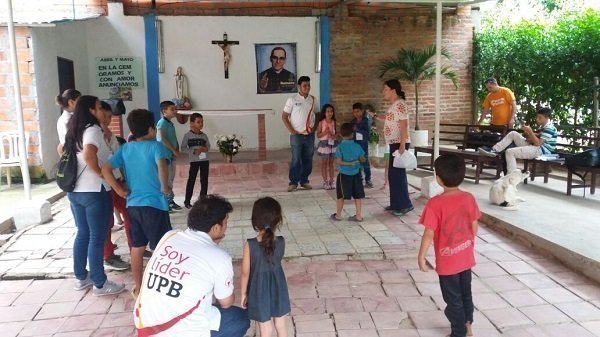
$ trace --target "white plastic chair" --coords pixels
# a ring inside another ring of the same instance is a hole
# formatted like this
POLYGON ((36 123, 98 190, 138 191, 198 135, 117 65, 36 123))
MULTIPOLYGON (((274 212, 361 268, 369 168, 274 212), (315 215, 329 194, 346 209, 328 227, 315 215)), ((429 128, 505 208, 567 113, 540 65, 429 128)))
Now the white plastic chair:
MULTIPOLYGON (((19 167, 21 155, 18 144, 19 138, 19 133, 16 131, 9 131, 7 132, 0 132, 0 176, 2 172, 2 168, 6 168, 6 174, 8 186, 10 189, 11 185, 11 167, 19 167)), ((28 144, 29 138, 28 133, 25 133, 26 144, 25 145, 26 149, 28 148, 28 144)), ((24 153, 25 157, 28 155, 24 153)))

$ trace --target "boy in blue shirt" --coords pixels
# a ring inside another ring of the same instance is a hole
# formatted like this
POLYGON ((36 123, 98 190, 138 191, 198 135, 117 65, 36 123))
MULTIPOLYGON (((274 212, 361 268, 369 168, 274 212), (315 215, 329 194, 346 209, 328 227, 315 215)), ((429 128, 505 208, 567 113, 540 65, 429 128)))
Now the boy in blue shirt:
POLYGON ((335 157, 339 172, 337 177, 336 186, 337 199, 336 206, 336 212, 329 217, 333 220, 341 221, 341 214, 344 204, 344 200, 349 200, 353 198, 355 199, 356 214, 348 218, 349 221, 354 221, 359 222, 363 221, 361 213, 361 201, 365 196, 360 170, 363 163, 366 161, 364 152, 360 145, 353 141, 354 127, 354 123, 345 123, 341 125, 340 133, 343 139, 336 149, 335 157))
MULTIPOLYGON (((175 117, 177 113, 175 104, 170 101, 162 101, 160 106, 162 117, 156 124, 156 139, 164 145, 170 153, 170 156, 167 161, 168 167, 168 181, 169 187, 172 191, 175 174, 175 161, 180 153, 175 128, 171 120, 171 119, 175 117)), ((183 208, 174 202, 174 192, 169 197, 169 210, 180 210, 183 208)))
POLYGON ((168 196, 172 194, 172 190, 168 183, 168 173, 167 160, 170 156, 169 152, 160 142, 156 141, 156 132, 152 113, 144 109, 137 109, 130 112, 126 119, 131 131, 135 138, 134 142, 124 144, 109 159, 102 167, 102 173, 105 179, 120 197, 126 198, 127 211, 130 221, 130 226, 132 246, 131 251, 131 268, 135 284, 132 292, 136 297, 138 291, 141 287, 143 272, 143 256, 147 244, 153 250, 164 234, 172 229, 169 217, 169 211, 168 196), (126 179, 127 185, 121 184, 115 178, 112 171, 116 168, 123 168, 126 179))

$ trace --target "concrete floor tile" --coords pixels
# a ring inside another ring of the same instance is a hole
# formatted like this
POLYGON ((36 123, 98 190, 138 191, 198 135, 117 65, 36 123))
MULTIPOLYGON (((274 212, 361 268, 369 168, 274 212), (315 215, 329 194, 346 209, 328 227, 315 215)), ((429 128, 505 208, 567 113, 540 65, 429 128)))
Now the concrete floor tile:
POLYGON ((342 261, 344 262, 339 262, 335 263, 335 271, 342 272, 355 272, 360 274, 360 272, 365 272, 366 268, 363 262, 361 261, 342 261))
POLYGON ((569 287, 569 290, 574 293, 578 296, 587 301, 600 300, 600 286, 593 284, 584 284, 580 285, 574 285, 569 287))
POLYGON ((347 284, 336 285, 330 284, 325 284, 319 285, 317 287, 318 298, 327 298, 348 297, 352 297, 352 294, 350 288, 347 284))
POLYGON ((11 305, 21 294, 22 293, 0 293, 0 307, 6 307, 11 305))
POLYGON ((19 321, 28 321, 32 320, 35 315, 39 311, 40 307, 39 305, 22 305, 18 306, 0 307, 0 323, 14 322, 19 321))
POLYGON ((28 322, 29 321, 21 321, 17 322, 0 323, 0 331, 2 331, 2 333, 3 337, 16 337, 23 328, 28 322))
POLYGON ((530 319, 538 325, 550 324, 557 323, 563 323, 570 322, 573 320, 570 318, 554 306, 548 304, 544 305, 540 305, 518 308, 523 313, 530 319))
POLYGON ((502 250, 496 251, 497 250, 493 250, 489 251, 486 251, 482 252, 482 256, 483 255, 491 261, 494 262, 512 262, 521 261, 521 259, 507 251, 502 250))
POLYGON ((514 307, 519 307, 542 305, 547 303, 532 291, 533 290, 526 289, 522 290, 518 290, 502 292, 501 291, 500 296, 508 302, 514 307))
POLYGON ((370 312, 371 316, 377 330, 386 330, 390 329, 394 330, 401 329, 407 329, 414 328, 413 324, 409 318, 408 313, 404 312, 370 312))
POLYGON ((390 297, 382 296, 378 297, 372 296, 366 297, 361 297, 361 301, 365 311, 370 312, 376 311, 379 312, 395 312, 400 311, 400 307, 398 303, 394 297, 390 297))
POLYGON ((419 270, 413 269, 412 270, 408 270, 409 273, 414 282, 419 283, 437 283, 439 282, 439 278, 438 274, 432 271, 430 272, 423 272, 419 270))
POLYGON ((322 272, 316 275, 318 285, 326 285, 324 284, 335 285, 348 284, 348 280, 345 273, 343 272, 335 272, 325 271, 327 272, 322 272))
POLYGON ((597 336, 600 336, 600 321, 593 321, 589 322, 584 322, 580 323, 584 328, 593 334, 597 336))
POLYGON ((499 265, 510 274, 512 275, 521 274, 527 274, 534 273, 538 270, 535 269, 526 262, 522 261, 506 261, 502 262, 498 262, 499 265))
POLYGON ((353 285, 359 284, 376 283, 378 284, 381 283, 381 280, 376 272, 368 271, 346 271, 346 275, 350 284, 353 285))
POLYGON ((576 336, 579 337, 595 337, 594 335, 583 327, 577 324, 573 323, 569 323, 565 324, 558 324, 546 325, 542 328, 547 332, 549 336, 554 337, 576 336))
POLYGON ((100 326, 101 328, 110 327, 130 327, 132 324, 132 316, 130 312, 125 312, 123 313, 119 313, 107 314, 102 322, 100 326))
POLYGON ((499 309, 482 310, 482 312, 498 329, 503 330, 509 327, 519 326, 526 325, 533 325, 534 323, 530 320, 518 310, 514 308, 503 308, 499 309))
POLYGON ((386 296, 380 284, 372 283, 364 284, 350 285, 350 290, 353 297, 360 297, 375 296, 373 297, 386 296))
POLYGON ((312 333, 298 333, 297 332, 296 337, 336 337, 337 334, 334 332, 314 332, 312 333))
POLYGON ((422 311, 435 311, 439 309, 437 307, 430 296, 423 296, 421 297, 396 297, 401 309, 403 312, 422 311))
POLYGON ((581 302, 560 303, 555 306, 577 322, 592 321, 600 321, 600 310, 593 305, 587 302, 579 301, 581 302))
POLYGON ((4 293, 11 292, 19 293, 25 291, 29 285, 34 281, 32 280, 2 280, 0 283, 0 293, 4 293))
POLYGON ((361 300, 358 298, 354 298, 345 297, 341 298, 329 298, 325 299, 326 307, 328 313, 335 313, 356 312, 363 312, 364 310, 361 300))
POLYGON ((588 278, 584 276, 571 271, 567 271, 565 272, 557 272, 548 274, 549 277, 554 280, 560 284, 564 286, 581 285, 598 285, 588 278))
POLYGON ((525 285, 520 282, 514 277, 510 275, 505 276, 498 276, 486 278, 480 278, 486 285, 496 292, 500 292, 504 291, 526 289, 525 285))
POLYGON ((77 301, 70 301, 72 302, 49 303, 44 304, 41 309, 37 314, 34 319, 37 320, 42 320, 54 318, 61 318, 70 316, 73 312, 78 303, 77 301))
POLYGON ((338 337, 378 337, 378 332, 374 329, 364 329, 360 330, 338 330, 338 337))
POLYGON ((472 294, 489 293, 493 291, 483 282, 478 278, 473 276, 471 284, 471 288, 472 294))
POLYGON ((534 289, 554 288, 559 287, 558 283, 551 279, 547 276, 543 274, 539 273, 533 273, 531 274, 521 274, 515 275, 516 278, 528 287, 534 289))
POLYGON ((370 329, 374 329, 375 326, 371 317, 368 312, 352 312, 350 313, 334 313, 333 317, 338 335, 340 330, 349 330, 370 329))
POLYGON ((89 295, 79 302, 74 310, 73 315, 105 314, 109 312, 108 311, 112 304, 115 300, 117 299, 111 296, 101 297, 94 297, 89 295))
POLYGON ((314 274, 312 274, 304 272, 305 273, 299 274, 294 274, 290 276, 289 277, 287 273, 286 278, 288 286, 312 286, 316 285, 316 282, 314 274))
POLYGON ((63 325, 60 328, 60 332, 81 331, 90 330, 94 330, 99 328, 106 315, 102 314, 87 314, 89 315, 78 316, 74 316, 67 318, 63 325))
POLYGON ((317 291, 315 286, 305 286, 301 285, 299 286, 288 286, 288 290, 290 298, 317 298, 318 296, 317 291))
POLYGON ((476 308, 481 311, 485 310, 507 308, 511 306, 496 293, 483 293, 481 294, 473 295, 473 301, 476 308))
POLYGON ((298 316, 294 317, 294 322, 296 326, 296 331, 298 334, 303 333, 328 332, 335 332, 334 325, 332 319, 325 315, 304 315, 310 317, 306 317, 298 316), (303 317, 297 320, 296 317, 303 317))
POLYGON ((402 283, 394 284, 384 284, 382 285, 385 292, 388 296, 401 296, 405 297, 408 296, 417 296, 417 297, 421 296, 417 289, 415 285, 406 283, 406 284, 402 283))
POLYGON ((416 285, 419 292, 422 296, 437 296, 442 294, 441 289, 439 283, 422 283, 418 282, 414 285, 416 285))
POLYGON ((63 325, 67 319, 65 318, 56 318, 54 319, 38 320, 29 322, 23 329, 19 334, 19 336, 37 336, 46 334, 51 335, 58 331, 63 325))
POLYGON ((442 311, 430 311, 428 312, 412 312, 408 313, 408 314, 416 328, 421 329, 428 329, 447 328, 451 327, 449 322, 442 311))
POLYGON ((13 303, 13 305, 41 305, 47 301, 53 293, 52 291, 45 292, 43 291, 36 292, 23 292, 13 303))
POLYGON ((534 289, 534 290, 538 295, 551 304, 575 302, 581 301, 581 299, 566 289, 561 287, 556 288, 534 289))
POLYGON ((472 270, 474 274, 481 278, 487 277, 500 276, 504 276, 509 274, 495 262, 491 262, 489 263, 478 263, 472 270))
POLYGON ((321 298, 311 298, 305 299, 296 298, 290 299, 291 305, 291 313, 294 317, 298 315, 317 314, 324 314, 326 311, 325 304, 325 300, 321 298))
POLYGON ((408 271, 406 270, 400 270, 396 271, 379 271, 378 273, 380 278, 383 283, 412 283, 412 280, 410 275, 408 271))
POLYGON ((83 331, 65 332, 61 332, 53 335, 53 337, 86 337, 94 335, 96 333, 92 330, 86 330, 88 331, 83 331))
POLYGON ((502 336, 513 337, 551 337, 548 333, 542 329, 542 326, 525 326, 523 327, 510 327, 502 331, 502 336))

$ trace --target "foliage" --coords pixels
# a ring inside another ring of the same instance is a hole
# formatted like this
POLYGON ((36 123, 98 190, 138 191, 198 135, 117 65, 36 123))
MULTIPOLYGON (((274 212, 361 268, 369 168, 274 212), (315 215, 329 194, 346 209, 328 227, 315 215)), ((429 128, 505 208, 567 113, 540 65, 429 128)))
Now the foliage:
MULTIPOLYGON (((422 50, 406 49, 400 49, 395 56, 383 62, 379 68, 381 78, 387 73, 397 77, 398 79, 408 81, 414 85, 415 95, 415 130, 419 130, 419 93, 418 89, 421 83, 425 80, 430 80, 435 78, 435 72, 436 68, 435 61, 432 61, 436 54, 436 49, 435 45, 431 45, 422 50)), ((458 79, 457 75, 454 71, 450 70, 448 66, 442 64, 441 69, 442 76, 452 81, 455 87, 458 88, 458 79)), ((443 47, 441 53, 446 58, 450 58, 448 51, 443 47)))
POLYGON ((215 135, 215 139, 217 140, 217 145, 221 154, 226 155, 235 155, 240 151, 238 150, 242 147, 242 143, 240 137, 239 139, 236 134, 229 135, 215 135))
POLYGON ((545 20, 526 21, 487 28, 475 35, 475 43, 473 88, 481 103, 487 93, 483 86, 485 78, 496 77, 500 85, 514 90, 520 109, 516 120, 534 125, 536 108, 543 105, 549 105, 553 110, 553 119, 560 125, 576 124, 591 125, 592 119, 593 78, 600 75, 600 49, 597 44, 600 39, 600 10, 587 9, 579 12, 562 11, 545 20))

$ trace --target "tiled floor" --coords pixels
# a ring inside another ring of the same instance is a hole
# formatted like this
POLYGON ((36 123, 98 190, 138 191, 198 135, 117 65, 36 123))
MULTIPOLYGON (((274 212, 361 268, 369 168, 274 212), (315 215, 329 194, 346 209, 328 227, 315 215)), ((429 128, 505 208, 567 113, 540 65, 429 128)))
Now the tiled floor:
MULTIPOLYGON (((243 239, 252 235, 249 219, 252 201, 260 195, 274 195, 283 205, 286 219, 283 233, 289 241, 285 269, 288 280, 292 307, 288 328, 290 335, 299 337, 444 336, 449 332, 449 325, 443 313, 444 306, 435 272, 422 273, 418 270, 415 257, 422 229, 417 220, 425 201, 420 198, 414 201, 416 210, 403 218, 397 218, 381 210, 388 202, 387 191, 379 189, 382 171, 375 170, 376 188, 368 190, 364 206, 365 222, 358 224, 346 221, 335 223, 326 218, 334 209, 334 193, 317 189, 292 193, 280 192, 288 185, 285 177, 275 176, 211 178, 209 191, 229 197, 235 208, 227 238, 222 245, 235 256, 239 256, 243 239)), ((528 337, 532 336, 569 337, 600 336, 600 286, 553 260, 523 245, 514 242, 482 226, 475 246, 478 265, 473 269, 473 290, 476 310, 474 327, 475 337, 495 336, 528 337)), ((127 292, 114 297, 96 298, 87 291, 72 291, 72 279, 31 280, 31 277, 63 276, 70 273, 71 244, 74 231, 70 213, 63 202, 54 205, 55 216, 53 222, 33 228, 3 247, 0 257, 0 273, 6 278, 27 278, 23 280, 0 280, 0 336, 133 336, 132 313, 133 301, 127 292)), ((131 284, 130 273, 110 272, 109 278, 131 284)), ((172 221, 180 228, 185 224, 185 211, 173 215, 172 221)), ((125 258, 125 243, 119 231, 114 236, 125 258)), ((182 195, 184 181, 177 181, 176 194, 182 195)), ((352 204, 346 210, 346 216, 354 214, 352 204)), ((239 276, 239 262, 235 273, 239 276)))

